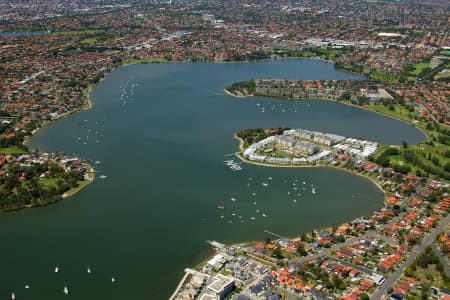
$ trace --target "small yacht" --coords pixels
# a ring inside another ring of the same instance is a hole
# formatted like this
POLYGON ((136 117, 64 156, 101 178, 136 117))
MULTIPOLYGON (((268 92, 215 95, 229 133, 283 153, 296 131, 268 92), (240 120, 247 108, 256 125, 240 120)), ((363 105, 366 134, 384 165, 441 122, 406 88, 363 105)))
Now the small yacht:
POLYGON ((316 194, 315 188, 312 188, 312 194, 316 194))
POLYGON ((111 280, 113 284, 114 282, 115 284, 115 278, 113 276, 111 280))
POLYGON ((91 270, 89 266, 87 268, 87 272, 90 276, 91 273, 91 270))
POLYGON ((25 289, 29 289, 31 287, 29 285, 25 285, 25 289))
POLYGON ((267 188, 268 184, 263 182, 262 184, 265 188, 266 186, 267 188))
POLYGON ((103 179, 107 178, 107 176, 103 175, 102 175, 98 178, 103 179))
POLYGON ((16 299, 14 292, 11 294, 11 299, 14 300, 16 299))
POLYGON ((231 197, 231 201, 235 202, 237 200, 233 197, 231 197))
POLYGON ((58 273, 59 271, 59 267, 56 267, 54 270, 55 273, 58 273))
POLYGON ((267 217, 267 215, 263 214, 262 215, 263 217, 267 217))
POLYGON ((68 286, 64 286, 63 292, 65 295, 69 295, 69 291, 67 287, 68 286))
POLYGON ((251 217, 251 220, 255 220, 255 217, 251 217))

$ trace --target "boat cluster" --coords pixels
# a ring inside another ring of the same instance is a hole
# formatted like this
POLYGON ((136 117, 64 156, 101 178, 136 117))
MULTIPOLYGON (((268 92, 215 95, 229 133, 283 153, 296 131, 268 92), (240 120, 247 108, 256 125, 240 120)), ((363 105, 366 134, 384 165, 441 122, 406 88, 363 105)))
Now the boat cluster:
MULTIPOLYGON (((232 210, 231 217, 227 222, 231 224, 237 222, 243 223, 247 220, 256 220, 258 216, 268 217, 267 212, 265 214, 263 208, 261 208, 257 202, 257 195, 264 192, 269 189, 273 182, 272 183, 273 178, 269 177, 257 182, 253 177, 249 177, 246 186, 251 189, 249 196, 250 205, 254 207, 254 215, 248 218, 238 213, 238 210, 232 210), (256 188, 261 184, 262 188, 256 188)), ((282 181, 284 185, 288 185, 287 193, 289 201, 296 205, 298 199, 307 193, 316 194, 316 184, 308 183, 299 178, 289 181, 286 179, 282 181)), ((226 203, 228 201, 223 201, 216 207, 220 210, 225 211, 226 205, 227 209, 236 209, 236 204, 241 203, 245 203, 248 201, 242 201, 241 197, 234 195, 229 198, 231 202, 228 206, 226 203)), ((225 213, 224 215, 220 215, 220 219, 226 219, 225 213)))
MULTIPOLYGON (((278 106, 272 103, 269 106, 269 103, 259 103, 259 102, 255 105, 261 110, 259 111, 263 113, 266 112, 266 108, 265 108, 264 104, 268 105, 268 110, 270 107, 270 110, 275 111, 280 111, 283 113, 290 112, 290 109, 293 108, 289 105, 286 105, 282 103, 279 103, 278 106)), ((310 104, 308 103, 301 105, 303 104, 298 103, 293 109, 292 112, 297 113, 299 112, 299 108, 306 108, 310 107, 310 104)))
POLYGON ((134 82, 128 81, 124 84, 120 86, 121 93, 120 97, 121 103, 122 101, 122 106, 126 106, 128 104, 127 103, 131 102, 135 93, 135 89, 139 84, 139 80, 134 82))
MULTIPOLYGON (((62 290, 63 294, 68 296, 70 293, 68 286, 65 284, 62 290)), ((92 274, 92 271, 89 265, 86 270, 87 274, 90 275, 92 274)), ((60 268, 55 266, 54 273, 58 273, 60 272, 60 268)), ((14 292, 12 292, 11 297, 12 300, 16 300, 16 296, 14 292)), ((116 281, 115 277, 113 277, 112 276, 111 281, 114 285, 116 282, 116 281)), ((32 288, 28 284, 24 286, 25 289, 29 289, 32 288)))
MULTIPOLYGON (((89 141, 95 140, 96 143, 100 143, 103 136, 103 135, 100 131, 100 125, 98 121, 96 121, 95 124, 95 128, 87 128, 87 133, 85 137, 80 136, 75 139, 75 142, 80 142, 84 144, 82 145, 86 145, 90 142, 89 141)), ((89 122, 86 118, 83 123, 87 125, 87 127, 89 122)))
POLYGON ((228 166, 228 167, 234 171, 238 171, 242 170, 242 166, 241 168, 240 163, 236 162, 233 160, 227 160, 223 162, 228 166))

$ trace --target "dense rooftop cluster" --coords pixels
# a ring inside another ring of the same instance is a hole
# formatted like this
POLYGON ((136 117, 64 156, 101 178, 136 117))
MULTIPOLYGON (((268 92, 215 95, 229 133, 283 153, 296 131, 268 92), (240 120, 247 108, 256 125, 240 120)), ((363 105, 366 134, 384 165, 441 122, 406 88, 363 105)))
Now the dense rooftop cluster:
MULTIPOLYGON (((7 0, 0 3, 0 167, 0 210, 9 210, 52 203, 92 178, 89 164, 83 160, 59 154, 27 153, 23 142, 46 122, 60 118, 87 105, 89 88, 121 64, 141 62, 190 61, 248 61, 277 57, 318 57, 336 62, 336 67, 364 74, 368 80, 358 82, 334 81, 257 80, 236 86, 232 91, 297 98, 321 97, 357 105, 373 104, 373 109, 409 121, 413 121, 432 133, 426 144, 409 146, 405 143, 401 149, 380 149, 379 153, 363 156, 346 148, 329 150, 324 163, 369 177, 386 193, 386 206, 373 214, 326 230, 310 232, 297 239, 269 239, 262 243, 241 244, 219 250, 218 254, 204 265, 201 272, 189 270, 186 282, 176 295, 177 299, 222 299, 237 286, 240 290, 234 299, 293 299, 304 297, 323 299, 367 299, 369 294, 378 299, 387 293, 398 299, 425 292, 428 282, 419 275, 425 271, 428 263, 438 266, 428 249, 413 264, 421 271, 405 270, 405 276, 394 286, 399 274, 392 273, 412 264, 408 260, 429 245, 448 221, 449 204, 448 184, 440 181, 450 179, 450 153, 445 146, 450 145, 449 116, 449 4, 442 0, 391 2, 337 0, 223 1, 88 1, 35 1, 7 0), (388 285, 396 288, 387 292, 388 285)), ((287 136, 277 136, 277 144, 312 154, 318 150, 314 146, 287 136)), ((448 253, 448 230, 440 236, 440 248, 448 253)), ((448 284, 448 278, 441 274, 440 287, 448 284)), ((257 136, 268 138, 264 130, 257 136)), ((439 298, 443 292, 439 289, 435 294, 439 298)))

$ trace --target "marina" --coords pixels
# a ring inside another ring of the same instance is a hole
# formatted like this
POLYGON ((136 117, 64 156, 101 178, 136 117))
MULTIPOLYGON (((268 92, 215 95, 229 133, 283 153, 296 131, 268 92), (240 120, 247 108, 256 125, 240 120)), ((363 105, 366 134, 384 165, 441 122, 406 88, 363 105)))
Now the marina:
POLYGON ((239 162, 235 162, 234 160, 227 160, 225 161, 224 161, 227 166, 232 170, 234 171, 238 171, 242 170, 242 168, 239 162))

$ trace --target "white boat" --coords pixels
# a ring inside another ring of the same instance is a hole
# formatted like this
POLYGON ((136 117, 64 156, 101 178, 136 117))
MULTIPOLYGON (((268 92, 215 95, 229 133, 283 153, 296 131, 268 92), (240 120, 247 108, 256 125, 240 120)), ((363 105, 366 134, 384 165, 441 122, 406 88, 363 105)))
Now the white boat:
POLYGON ((263 214, 262 215, 263 217, 267 217, 267 215, 263 214))
POLYGON ((29 285, 25 285, 25 289, 29 289, 31 287, 29 285))
POLYGON ((231 201, 235 202, 237 200, 233 197, 231 197, 231 201))
POLYGON ((270 180, 272 180, 272 177, 267 178, 270 180))
POLYGON ((63 292, 65 295, 69 295, 69 291, 67 287, 68 286, 64 286, 63 292))
POLYGON ((254 196, 256 196, 256 193, 254 192, 251 194, 254 196))
POLYGON ((266 187, 268 186, 268 184, 263 182, 262 185, 266 187))
POLYGON ((255 205, 256 205, 256 202, 252 203, 255 205))
POLYGON ((16 299, 14 292, 11 294, 11 299, 14 300, 16 299))
POLYGON ((102 175, 98 178, 103 179, 107 178, 107 176, 103 175, 102 175))
POLYGON ((91 274, 91 270, 89 266, 87 268, 87 273, 90 274, 91 274))
POLYGON ((315 188, 312 189, 312 194, 316 194, 315 188))
POLYGON ((55 273, 58 273, 59 271, 59 267, 56 267, 54 270, 55 273))
POLYGON ((95 163, 96 164, 100 164, 101 162, 97 160, 95 163))
POLYGON ((297 200, 294 199, 293 201, 295 204, 297 200))
POLYGON ((256 213, 259 213, 261 211, 257 210, 256 209, 256 213))
POLYGON ((113 276, 111 280, 113 284, 114 282, 115 284, 115 278, 113 276))
POLYGON ((255 217, 251 217, 251 220, 255 220, 255 217))

